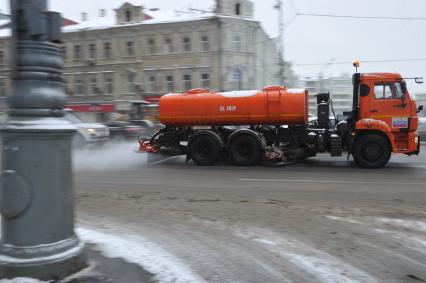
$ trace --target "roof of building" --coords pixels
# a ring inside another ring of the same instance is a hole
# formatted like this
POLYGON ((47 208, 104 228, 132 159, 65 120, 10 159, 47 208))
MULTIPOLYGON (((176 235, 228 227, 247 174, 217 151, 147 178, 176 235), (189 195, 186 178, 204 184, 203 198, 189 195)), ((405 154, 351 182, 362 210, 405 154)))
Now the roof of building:
MULTIPOLYGON (((219 15, 212 12, 201 11, 193 10, 179 11, 156 9, 150 9, 145 12, 145 21, 137 21, 124 24, 117 24, 116 15, 114 11, 110 11, 104 16, 100 16, 92 17, 88 14, 88 20, 78 23, 68 19, 64 19, 64 24, 62 28, 63 33, 85 30, 94 30, 105 29, 114 27, 131 26, 141 25, 160 24, 192 21, 208 19, 215 17, 235 19, 244 19, 244 20, 257 22, 255 19, 229 15, 219 15)), ((9 20, 0 20, 0 37, 7 37, 11 35, 9 26, 5 26, 2 28, 2 24, 8 24, 9 20)))
MULTIPOLYGON (((10 20, 0 20, 0 37, 8 37, 11 35, 10 24, 10 20)), ((65 18, 63 18, 63 27, 65 27, 78 24, 78 23, 72 20, 65 18)))
POLYGON ((214 15, 211 13, 187 13, 171 11, 160 10, 148 11, 145 14, 152 18, 141 21, 137 21, 124 24, 117 24, 115 14, 104 17, 98 17, 79 23, 75 25, 68 26, 63 28, 63 32, 72 32, 82 30, 102 29, 114 27, 125 26, 142 25, 152 24, 169 23, 187 21, 201 20, 202 19, 210 18, 214 15))
POLYGON ((152 10, 144 11, 148 19, 146 19, 142 22, 138 21, 122 24, 117 24, 115 14, 104 17, 97 17, 84 22, 79 23, 79 24, 66 27, 62 30, 65 32, 72 32, 82 30, 88 30, 103 29, 115 27, 128 26, 142 25, 161 24, 194 21, 208 19, 215 17, 234 19, 241 19, 249 21, 258 22, 255 19, 229 15, 219 15, 212 12, 194 11, 196 10, 178 11, 154 9, 152 10))

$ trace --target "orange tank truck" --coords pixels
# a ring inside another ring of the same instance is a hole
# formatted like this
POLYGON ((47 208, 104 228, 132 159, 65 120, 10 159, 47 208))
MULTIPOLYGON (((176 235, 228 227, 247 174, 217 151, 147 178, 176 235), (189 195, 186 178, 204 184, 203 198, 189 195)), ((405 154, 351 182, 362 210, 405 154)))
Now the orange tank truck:
MULTIPOLYGON (((248 166, 265 162, 279 164, 312 157, 319 153, 328 153, 333 156, 351 155, 358 166, 364 168, 381 168, 387 164, 392 154, 417 155, 420 151, 420 143, 417 130, 418 124, 418 113, 423 110, 423 106, 417 106, 415 101, 409 94, 406 83, 407 78, 391 73, 361 73, 356 72, 353 76, 352 110, 347 112, 335 114, 331 93, 320 93, 316 95, 316 118, 308 122, 308 91, 303 89, 288 89, 282 86, 271 86, 259 91, 213 92, 203 89, 195 89, 184 93, 164 95, 160 100, 160 120, 166 126, 149 138, 139 138, 139 152, 148 152, 153 159, 163 156, 186 155, 187 161, 192 160, 199 165, 212 165, 223 159, 228 160, 239 166, 248 166)), ((422 83, 422 78, 413 78, 418 83, 422 83)))
POLYGON ((230 125, 269 125, 284 124, 289 125, 308 124, 308 92, 303 89, 288 89, 282 86, 269 86, 260 91, 253 90, 245 91, 217 92, 210 92, 205 89, 194 89, 184 93, 177 93, 164 95, 160 99, 159 107, 161 123, 165 125, 181 126, 230 125))

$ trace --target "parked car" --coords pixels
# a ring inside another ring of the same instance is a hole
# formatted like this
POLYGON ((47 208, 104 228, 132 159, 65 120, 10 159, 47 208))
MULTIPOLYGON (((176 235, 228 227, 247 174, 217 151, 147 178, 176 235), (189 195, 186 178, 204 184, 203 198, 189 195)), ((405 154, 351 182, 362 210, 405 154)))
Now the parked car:
POLYGON ((426 117, 419 117, 419 121, 418 130, 419 136, 421 141, 426 141, 426 117))
POLYGON ((136 140, 138 136, 146 132, 144 130, 141 126, 135 125, 129 122, 123 121, 109 121, 103 124, 109 128, 111 140, 136 140))
MULTIPOLYGON (((309 120, 308 125, 312 127, 316 127, 318 124, 318 118, 315 116, 311 116, 313 117, 309 117, 309 120)), ((336 125, 336 118, 334 116, 330 116, 329 119, 329 126, 330 128, 334 128, 336 125)))
POLYGON ((68 121, 74 125, 77 129, 77 133, 74 135, 73 142, 74 147, 82 147, 86 145, 93 144, 102 144, 110 139, 110 133, 108 128, 104 125, 97 123, 86 123, 84 122, 74 114, 72 110, 66 109, 64 119, 68 121))

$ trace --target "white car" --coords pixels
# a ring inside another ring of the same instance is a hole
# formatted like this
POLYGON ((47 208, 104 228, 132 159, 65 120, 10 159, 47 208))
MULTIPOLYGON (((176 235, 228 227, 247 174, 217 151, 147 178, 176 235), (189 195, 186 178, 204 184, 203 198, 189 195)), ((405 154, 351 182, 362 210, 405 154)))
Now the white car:
POLYGON ((102 144, 110 139, 110 133, 108 128, 104 125, 97 123, 86 123, 81 120, 74 114, 72 110, 65 110, 64 120, 65 119, 78 129, 73 139, 73 145, 76 147, 81 147, 90 144, 102 144))

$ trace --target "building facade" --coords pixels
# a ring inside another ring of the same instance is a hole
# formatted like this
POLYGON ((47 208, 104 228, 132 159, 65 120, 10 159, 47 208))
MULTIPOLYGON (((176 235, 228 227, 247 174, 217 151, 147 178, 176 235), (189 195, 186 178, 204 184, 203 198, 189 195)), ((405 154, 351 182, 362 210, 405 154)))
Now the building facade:
MULTIPOLYGON (((129 101, 142 100, 156 100, 165 93, 185 91, 194 88, 203 88, 219 91, 250 89, 260 89, 265 86, 279 83, 280 57, 274 40, 268 37, 258 21, 253 19, 253 2, 246 0, 217 0, 215 11, 200 13, 185 12, 170 14, 156 9, 146 10, 142 7, 126 3, 114 11, 114 17, 109 17, 108 11, 101 9, 96 17, 92 18, 84 12, 80 23, 63 27, 64 77, 69 104, 98 104, 113 103, 116 111, 124 113, 130 109, 129 101)), ((9 37, 0 38, 0 94, 3 98, 7 93, 9 88, 8 49, 9 37)), ((294 77, 289 68, 284 77, 289 78, 289 85, 295 84, 294 77)), ((97 115, 96 120, 105 119, 105 115, 97 115)))
POLYGON ((351 76, 347 75, 338 76, 326 78, 322 77, 318 78, 305 78, 300 81, 300 86, 308 89, 309 93, 309 107, 311 115, 316 116, 317 103, 315 95, 319 93, 326 92, 330 92, 330 96, 333 102, 333 107, 337 115, 338 114, 342 114, 343 112, 350 111, 352 106, 352 92, 353 92, 351 76))

